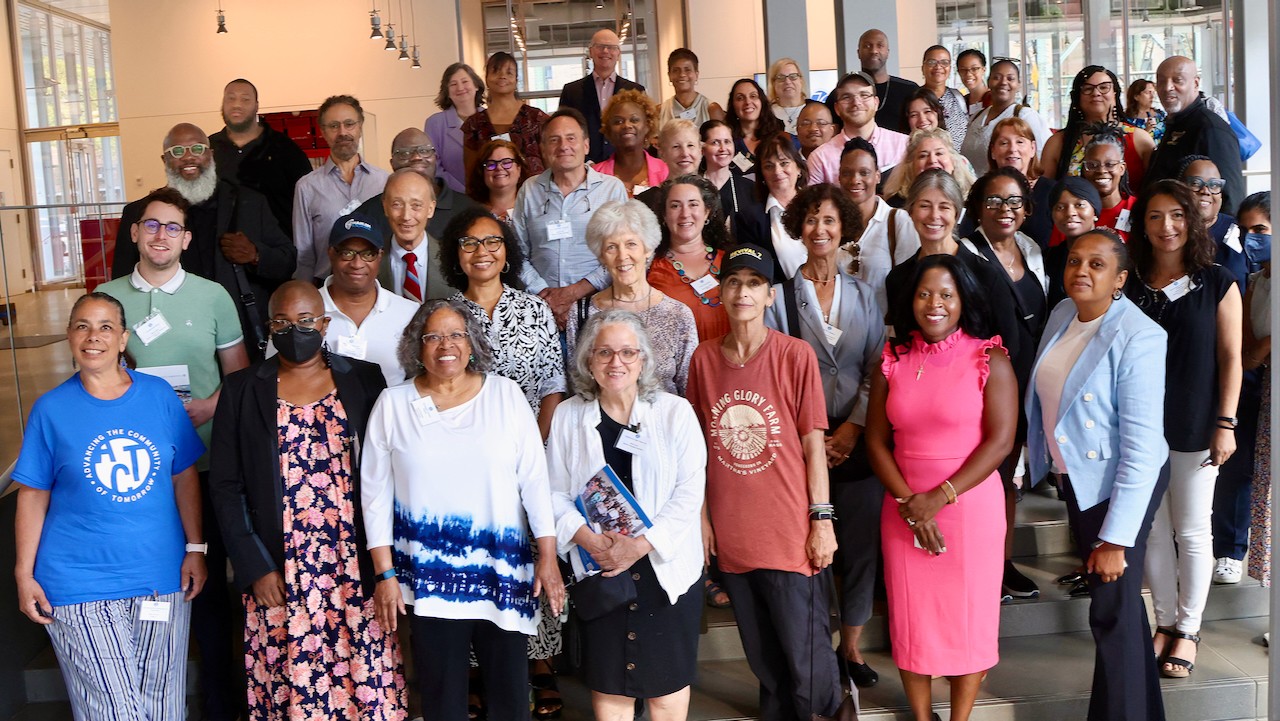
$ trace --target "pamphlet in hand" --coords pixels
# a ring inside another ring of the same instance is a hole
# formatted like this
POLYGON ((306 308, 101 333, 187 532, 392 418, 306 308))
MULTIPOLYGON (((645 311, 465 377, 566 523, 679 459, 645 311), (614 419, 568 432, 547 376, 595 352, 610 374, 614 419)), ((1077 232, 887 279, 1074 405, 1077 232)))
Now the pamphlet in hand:
MULTIPOLYGON (((653 525, 634 497, 622 483, 612 468, 606 465, 590 478, 575 501, 576 506, 586 520, 589 527, 597 534, 609 531, 628 536, 637 536, 653 525)), ((591 575, 601 570, 588 553, 579 546, 580 559, 586 575, 591 575)))

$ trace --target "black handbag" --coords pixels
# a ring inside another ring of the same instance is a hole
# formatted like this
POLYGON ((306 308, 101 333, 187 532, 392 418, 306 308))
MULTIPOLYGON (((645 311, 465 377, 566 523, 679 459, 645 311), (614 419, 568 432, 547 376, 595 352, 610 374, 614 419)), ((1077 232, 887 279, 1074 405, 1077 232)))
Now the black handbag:
POLYGON ((598 573, 576 581, 573 585, 570 596, 577 613, 583 620, 590 621, 597 619, 637 599, 637 589, 630 573, 624 572, 610 577, 598 573))

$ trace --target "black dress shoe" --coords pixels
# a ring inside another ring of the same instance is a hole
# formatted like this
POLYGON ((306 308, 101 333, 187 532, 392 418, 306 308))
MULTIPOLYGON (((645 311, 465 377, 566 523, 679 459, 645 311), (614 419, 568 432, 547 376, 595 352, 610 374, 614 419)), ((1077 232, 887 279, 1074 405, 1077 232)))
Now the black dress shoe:
POLYGON ((1091 596, 1089 587, 1086 581, 1082 580, 1072 586, 1067 595, 1072 598, 1079 598, 1091 596))
POLYGON ((869 688, 874 686, 878 683, 879 677, 878 673, 866 663, 858 663, 851 661, 847 661, 847 665, 849 676, 855 685, 860 688, 869 688))
POLYGON ((1084 573, 1080 571, 1073 571, 1057 578, 1055 582, 1060 585, 1074 586, 1076 584, 1084 580, 1084 573))
POLYGON ((1012 561, 1006 560, 1003 577, 1003 589, 1004 593, 1016 599, 1031 599, 1039 596, 1039 590, 1035 583, 1016 568, 1012 561))

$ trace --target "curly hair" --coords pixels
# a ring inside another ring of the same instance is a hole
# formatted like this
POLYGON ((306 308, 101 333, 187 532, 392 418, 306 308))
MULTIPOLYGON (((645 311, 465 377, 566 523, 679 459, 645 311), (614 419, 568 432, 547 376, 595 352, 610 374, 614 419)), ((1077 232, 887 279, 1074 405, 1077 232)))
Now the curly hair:
POLYGON ((1149 273, 1154 263, 1154 251, 1146 232, 1146 217, 1148 208, 1154 197, 1167 196, 1180 206, 1184 214, 1187 238, 1182 250, 1184 270, 1189 275, 1215 264, 1216 245, 1203 221, 1196 196, 1184 182, 1167 179, 1154 182, 1140 196, 1132 211, 1132 216, 1135 220, 1130 233, 1129 246, 1136 270, 1142 275, 1149 273))
POLYGON ((585 242, 588 248, 598 259, 601 255, 605 241, 609 238, 624 232, 634 232, 642 242, 647 255, 654 253, 661 240, 661 233, 657 218, 647 205, 640 200, 631 199, 626 201, 607 201, 594 211, 585 230, 585 242))
POLYGON ((647 143, 649 135, 656 131, 658 127, 658 107, 648 95, 640 91, 627 89, 616 92, 610 99, 601 114, 602 130, 608 130, 610 126, 608 119, 615 108, 625 103, 631 103, 641 108, 646 119, 647 127, 646 137, 641 139, 642 144, 647 143))
MULTIPOLYGON (((763 139, 756 148, 757 164, 760 170, 758 176, 763 174, 764 163, 769 159, 773 158, 790 160, 796 167, 798 175, 796 189, 800 190, 807 186, 809 177, 806 161, 796 148, 791 135, 784 132, 763 139)), ((759 177, 754 187, 756 198, 762 205, 766 202, 770 192, 767 183, 763 177, 759 177)))
POLYGON ((513 229, 499 220, 484 207, 472 206, 460 210, 450 221, 441 234, 437 255, 442 277, 451 287, 464 290, 468 287, 470 280, 461 267, 461 247, 458 240, 467 235, 476 222, 485 219, 491 220, 498 225, 505 249, 507 266, 499 276, 504 285, 523 290, 525 286, 520 276, 525 260, 513 229))
MULTIPOLYGON (((857 242, 863 234, 864 222, 860 211, 850 198, 848 193, 838 186, 830 183, 822 183, 804 188, 789 203, 782 216, 783 225, 791 237, 798 239, 802 237, 806 216, 817 213, 823 201, 829 201, 835 207, 841 223, 841 232, 840 245, 857 242)), ((856 273, 859 265, 857 252, 852 252, 854 259, 850 265, 849 272, 856 273)))
POLYGON ((484 163, 488 161, 495 150, 499 148, 505 148, 512 152, 514 160, 519 172, 517 183, 517 189, 529 177, 530 173, 528 165, 519 147, 510 141, 500 138, 494 138, 487 142, 479 152, 467 178, 467 195, 476 202, 487 205, 490 200, 490 191, 484 180, 484 163))
POLYGON ((993 129, 987 150, 987 155, 989 166, 996 165, 993 156, 993 149, 1002 131, 1009 130, 1017 136, 1030 141, 1032 149, 1032 156, 1027 166, 1027 170, 1025 174, 1029 181, 1034 181, 1041 176, 1043 171, 1039 163, 1039 149, 1034 132, 1031 127, 1024 119, 1017 117, 1009 117, 998 122, 993 129))
POLYGON ((429 318, 438 310, 449 310, 459 315, 465 323, 470 355, 466 370, 481 373, 487 373, 493 366, 492 344, 479 320, 462 301, 437 299, 424 302, 402 332, 396 351, 397 358, 406 375, 406 380, 416 378, 426 372, 421 360, 421 352, 424 344, 421 338, 429 318))
POLYGON ((987 189, 991 182, 998 178, 1008 178, 1012 180, 1018 185, 1023 201, 1022 207, 1027 218, 1031 217, 1035 207, 1030 184, 1026 177, 1016 168, 1008 167, 992 169, 975 181, 968 194, 965 204, 965 210, 967 217, 977 220, 981 218, 981 213, 984 208, 987 189))
POLYGON ((614 324, 623 325, 631 329, 635 334, 640 355, 641 366, 637 383, 639 398, 650 402, 662 388, 662 383, 657 376, 655 359, 648 333, 640 316, 633 312, 619 309, 609 309, 591 315, 577 334, 576 343, 571 355, 568 369, 572 388, 587 400, 595 400, 599 393, 599 386, 590 370, 590 355, 597 337, 604 326, 614 324))
MULTIPOLYGON (((1120 123, 1110 122, 1100 122, 1086 125, 1082 132, 1091 136, 1090 140, 1083 146, 1083 154, 1087 155, 1093 148, 1101 146, 1113 147, 1120 153, 1122 162, 1124 161, 1125 141, 1125 133, 1120 123)), ((1121 193, 1126 196, 1131 194, 1127 165, 1125 171, 1121 176, 1118 186, 1121 193)))
POLYGON ((895 196, 905 198, 919 173, 915 166, 914 157, 926 140, 934 140, 941 144, 950 157, 953 169, 950 174, 957 182, 963 195, 968 191, 975 179, 969 163, 956 151, 950 134, 945 128, 937 127, 912 131, 902 160, 891 172, 884 186, 884 197, 890 198, 895 196))
POLYGON ((658 203, 656 207, 660 210, 661 241, 655 251, 655 257, 665 254, 670 247, 671 232, 665 221, 667 203, 672 188, 677 185, 689 185, 698 189, 707 214, 707 221, 702 233, 703 243, 715 250, 727 248, 730 244, 719 192, 711 182, 698 175, 688 174, 670 178, 660 186, 658 203))
POLYGON ((782 121, 773 113, 772 104, 767 93, 751 78, 741 78, 735 82, 731 88, 726 108, 725 121, 728 125, 734 138, 744 138, 745 136, 741 129, 741 119, 738 115, 733 103, 733 97, 740 85, 748 84, 755 89, 760 100, 760 113, 754 133, 754 137, 758 139, 764 139, 785 131, 782 121))

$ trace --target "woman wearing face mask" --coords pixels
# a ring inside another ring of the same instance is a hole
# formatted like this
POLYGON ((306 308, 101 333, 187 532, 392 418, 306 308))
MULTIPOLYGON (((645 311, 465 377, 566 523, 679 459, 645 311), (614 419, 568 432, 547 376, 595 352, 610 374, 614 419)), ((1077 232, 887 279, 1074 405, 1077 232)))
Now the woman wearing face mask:
POLYGON ((1016 63, 1008 59, 1001 59, 992 64, 988 81, 990 106, 974 115, 969 124, 961 152, 972 163, 975 173, 982 174, 988 170, 987 156, 995 124, 1008 117, 1016 117, 1024 120, 1030 125, 1037 140, 1037 147, 1042 151, 1051 136, 1048 125, 1036 111, 1020 103, 1021 87, 1020 72, 1016 63))
POLYGON ((1158 674, 1150 654, 1150 633, 1142 591, 1142 570, 1153 516, 1168 483, 1167 446, 1162 433, 1167 334, 1121 293, 1130 274, 1127 246, 1110 230, 1085 232, 1071 247, 1064 279, 1069 297, 1050 316, 1027 393, 1028 453, 1032 479, 1052 474, 1066 503, 1085 585, 1093 591, 1089 617, 1096 644, 1094 679, 1088 721, 1162 721, 1164 717, 1158 674))
POLYGON ((1144 312, 1168 332, 1164 433, 1170 448, 1170 481, 1153 523, 1144 572, 1152 594, 1157 633, 1153 643, 1164 677, 1187 678, 1194 669, 1202 617, 1213 573, 1211 518, 1214 487, 1219 468, 1236 450, 1235 434, 1241 378, 1242 320, 1241 297, 1228 271, 1213 262, 1213 243, 1200 216, 1199 205, 1192 192, 1179 181, 1161 180, 1153 184, 1134 210, 1139 223, 1129 241, 1136 268, 1124 291, 1144 312))
POLYGON ((1245 291, 1249 269, 1241 241, 1242 233, 1234 218, 1223 212, 1223 194, 1226 184, 1216 164, 1208 156, 1192 155, 1184 158, 1178 177, 1190 188, 1195 195, 1202 219, 1215 246, 1215 262, 1230 271, 1242 293, 1245 291))
POLYGON ((362 479, 358 455, 373 405, 386 385, 378 365, 327 352, 322 348, 328 321, 320 293, 308 283, 291 280, 270 297, 268 326, 277 355, 226 377, 214 421, 210 477, 211 495, 245 605, 246 620, 244 640, 251 719, 277 718, 283 698, 290 715, 340 715, 349 711, 346 700, 335 706, 336 695, 318 690, 322 678, 358 707, 361 718, 396 719, 405 704, 400 652, 394 631, 375 617, 374 598, 378 579, 368 548, 360 499, 362 479), (349 653, 352 662, 343 671, 328 660, 349 653))
MULTIPOLYGON (((969 118, 966 99, 958 90, 947 85, 952 69, 950 52, 943 45, 933 45, 924 52, 921 71, 925 82, 921 89, 928 92, 932 96, 942 109, 936 124, 950 131, 954 148, 959 149, 963 143, 969 118)), ((910 107, 923 93, 917 92, 907 106, 907 115, 909 121, 911 113, 910 107)))
POLYGON ((1270 303, 1272 230, 1270 213, 1271 197, 1270 190, 1247 196, 1237 215, 1240 224, 1246 231, 1245 246, 1251 265, 1256 264, 1258 269, 1251 275, 1249 288, 1244 299, 1245 312, 1243 366, 1246 371, 1252 370, 1260 375, 1260 406, 1258 415, 1250 519, 1248 575, 1270 588, 1271 518, 1271 495, 1272 491, 1270 453, 1271 370, 1270 303))
POLYGON ((1124 159, 1133 187, 1141 187, 1145 169, 1155 148, 1155 142, 1145 130, 1123 123, 1124 109, 1119 98, 1120 90, 1119 82, 1113 72, 1101 66, 1092 65, 1084 68, 1074 78, 1070 94, 1071 102, 1065 127, 1045 144, 1042 154, 1042 162, 1046 177, 1057 178, 1081 174, 1084 148, 1091 136, 1090 132, 1096 124, 1110 125, 1113 132, 1123 135, 1124 159))
POLYGON ((1051 180, 1042 180, 1035 135, 1030 125, 1020 118, 1013 117, 1002 120, 996 124, 988 149, 989 168, 1010 167, 1016 169, 1025 176, 1032 188, 1032 204, 1035 209, 1026 219, 1022 228, 1023 233, 1038 243, 1043 251, 1048 248, 1053 225, 1049 198, 1055 185, 1051 180))
POLYGON ((941 128, 915 130, 911 135, 901 163, 891 171, 884 188, 884 198, 892 207, 902 207, 906 200, 910 187, 918 176, 926 170, 939 169, 951 174, 957 182, 963 195, 967 195, 975 179, 968 161, 954 150, 949 132, 941 128))

